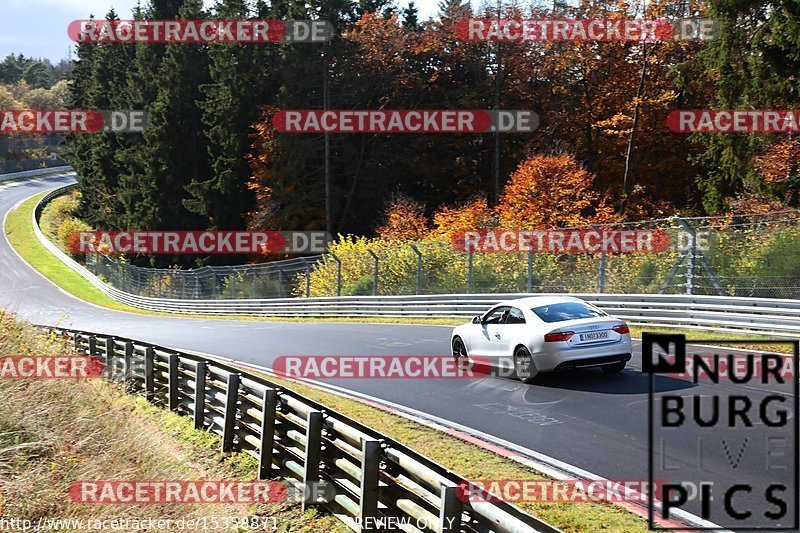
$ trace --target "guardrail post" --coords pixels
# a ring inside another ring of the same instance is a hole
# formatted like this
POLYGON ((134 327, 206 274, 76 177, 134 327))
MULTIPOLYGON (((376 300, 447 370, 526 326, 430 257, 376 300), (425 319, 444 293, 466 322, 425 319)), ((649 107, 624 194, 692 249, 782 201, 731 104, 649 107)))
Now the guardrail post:
POLYGON ((75 352, 79 352, 80 350, 80 339, 79 335, 76 331, 73 335, 73 348, 75 352))
POLYGON ((467 283, 467 293, 470 294, 472 293, 472 284, 473 262, 473 252, 469 251, 468 254, 468 260, 467 283))
POLYGON ((373 295, 377 296, 378 292, 379 268, 379 259, 377 255, 373 250, 367 249, 368 253, 373 257, 374 261, 373 286, 373 295))
POLYGON ((377 518, 378 506, 379 476, 381 445, 380 441, 373 439, 363 439, 362 444, 361 481, 360 490, 360 523, 364 524, 368 522, 368 518, 377 518))
POLYGON ((532 282, 533 260, 533 252, 529 251, 527 254, 527 283, 526 287, 527 289, 527 293, 532 293, 532 282))
POLYGON ((154 364, 155 356, 154 349, 151 345, 145 348, 145 393, 148 401, 153 401, 155 385, 154 380, 154 364))
POLYGON ((461 531, 461 523, 462 507, 461 502, 458 497, 458 486, 448 481, 442 484, 440 505, 439 522, 440 531, 444 533, 447 532, 457 532, 461 531))
POLYGON ((410 246, 417 256, 416 286, 415 293, 417 295, 419 295, 421 291, 421 284, 422 262, 422 255, 417 246, 413 242, 410 246))
POLYGON ((260 479, 268 479, 271 474, 275 429, 276 410, 278 399, 277 391, 273 389, 267 388, 264 393, 264 397, 262 405, 261 436, 260 442, 258 475, 260 479))
POLYGON ((203 429, 205 426, 204 422, 205 420, 206 377, 207 367, 207 363, 202 361, 197 363, 196 368, 195 391, 195 406, 193 420, 195 429, 203 429))
POLYGON ((124 351, 124 363, 125 373, 124 377, 126 381, 133 380, 134 378, 132 367, 134 347, 132 341, 126 341, 124 351))
POLYGON ((232 373, 228 375, 227 384, 225 411, 223 426, 222 445, 222 452, 230 451, 233 447, 234 435, 236 423, 236 418, 240 376, 236 373, 232 373))
POLYGON ((96 344, 97 338, 93 335, 89 335, 88 340, 88 355, 91 356, 96 356, 97 354, 96 344))
POLYGON ((106 355, 105 353, 106 377, 108 379, 113 379, 115 372, 114 366, 115 362, 114 358, 115 346, 113 337, 108 337, 106 340, 106 355))
POLYGON ((342 263, 340 259, 335 254, 331 253, 329 254, 337 263, 337 296, 341 296, 342 280, 342 263))
POLYGON ((170 353, 168 356, 169 371, 168 369, 168 409, 175 412, 178 408, 179 389, 178 386, 178 362, 179 364, 178 355, 174 353, 170 353))
POLYGON ((310 411, 307 416, 307 423, 306 442, 304 464, 304 477, 303 481, 304 495, 302 509, 304 512, 307 505, 315 502, 309 501, 311 495, 320 479, 320 469, 322 442, 322 412, 318 411, 310 411))

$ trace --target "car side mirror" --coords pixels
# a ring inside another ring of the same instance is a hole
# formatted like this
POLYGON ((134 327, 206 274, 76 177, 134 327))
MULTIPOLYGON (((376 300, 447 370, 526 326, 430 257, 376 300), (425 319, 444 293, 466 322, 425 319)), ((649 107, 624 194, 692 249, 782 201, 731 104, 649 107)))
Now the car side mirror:
POLYGON ((473 317, 472 322, 474 324, 480 324, 481 322, 481 317, 478 315, 477 315, 473 317))

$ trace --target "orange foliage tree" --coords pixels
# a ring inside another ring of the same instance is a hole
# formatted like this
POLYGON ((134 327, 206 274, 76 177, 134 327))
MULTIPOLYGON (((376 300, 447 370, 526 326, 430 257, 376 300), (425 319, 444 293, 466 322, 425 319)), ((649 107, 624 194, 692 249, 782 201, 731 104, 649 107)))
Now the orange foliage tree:
POLYGON ((387 208, 383 225, 375 229, 381 238, 388 241, 415 241, 423 239, 427 234, 429 227, 429 222, 424 214, 422 205, 404 196, 398 195, 387 208))
POLYGON ((489 207, 486 198, 475 198, 458 207, 442 207, 434 214, 433 221, 434 227, 431 231, 431 237, 437 237, 450 238, 454 234, 465 231, 491 229, 497 227, 497 220, 495 212, 489 207))
POLYGON ((512 175, 501 197, 497 210, 502 227, 509 229, 536 229, 562 227, 582 226, 598 223, 614 222, 618 220, 606 197, 593 188, 595 176, 580 165, 573 156, 566 154, 557 155, 537 155, 524 160, 512 175))

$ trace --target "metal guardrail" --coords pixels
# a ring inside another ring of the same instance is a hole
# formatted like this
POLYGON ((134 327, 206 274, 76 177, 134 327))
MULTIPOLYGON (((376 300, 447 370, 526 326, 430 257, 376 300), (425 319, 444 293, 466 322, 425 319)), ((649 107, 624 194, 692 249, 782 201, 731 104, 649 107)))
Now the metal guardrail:
POLYGON ((170 410, 193 418, 195 428, 208 430, 222 436, 222 451, 243 451, 258 459, 258 479, 282 477, 302 490, 306 487, 326 487, 324 502, 314 501, 313 492, 303 492, 307 505, 322 503, 352 530, 367 531, 358 524, 370 524, 369 518, 394 517, 406 521, 408 532, 558 532, 558 529, 498 498, 476 501, 456 495, 465 485, 476 491, 482 490, 451 471, 382 434, 316 402, 259 376, 217 361, 130 339, 56 327, 56 333, 68 339, 76 352, 100 358, 105 362, 104 378, 125 381, 130 390, 144 393, 149 400, 170 410))
MULTIPOLYGON (((166 313, 239 316, 308 317, 381 317, 454 318, 467 317, 486 311, 491 305, 504 300, 545 294, 465 294, 296 298, 204 300, 190 300, 144 297, 128 293, 107 284, 63 252, 42 233, 37 222, 42 207, 50 199, 63 193, 69 186, 51 191, 40 200, 34 211, 32 222, 35 234, 41 243, 58 258, 103 293, 120 302, 143 310, 166 313)), ((781 336, 795 336, 800 334, 800 300, 696 295, 572 293, 568 294, 592 302, 604 310, 633 325, 674 327, 688 329, 708 329, 727 332, 767 332, 781 336)))
POLYGON ((71 166, 62 166, 56 167, 44 168, 26 171, 17 172, 5 174, 0 174, 0 183, 6 181, 43 175, 59 172, 70 172, 73 170, 71 166))

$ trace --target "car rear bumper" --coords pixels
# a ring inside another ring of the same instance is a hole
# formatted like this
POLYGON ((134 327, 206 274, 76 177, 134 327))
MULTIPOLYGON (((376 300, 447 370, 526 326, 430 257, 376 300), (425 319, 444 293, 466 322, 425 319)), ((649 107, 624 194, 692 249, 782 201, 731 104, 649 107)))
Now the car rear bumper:
POLYGON ((619 354, 613 355, 578 359, 565 361, 557 365, 553 370, 557 372, 562 371, 573 370, 579 368, 587 368, 600 366, 622 362, 628 362, 631 358, 631 354, 619 354))
POLYGON ((566 347, 536 354, 534 360, 537 368, 541 371, 557 371, 600 366, 631 360, 631 341, 623 341, 601 346, 582 348, 572 348, 566 347))

